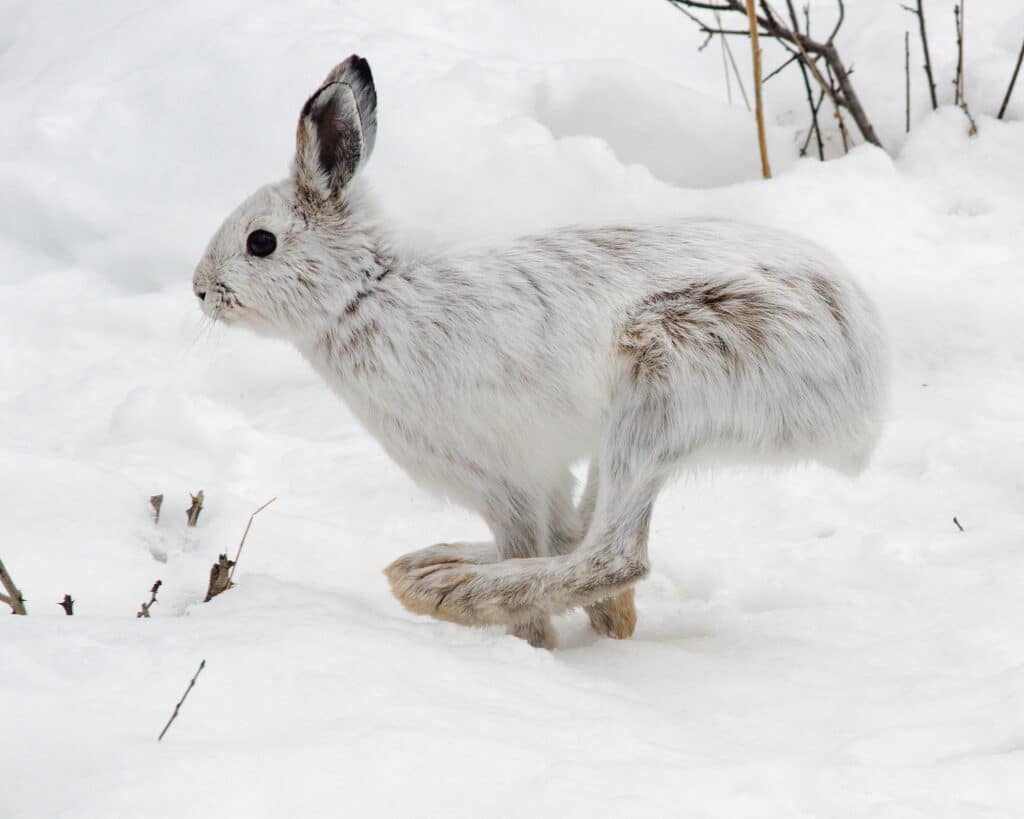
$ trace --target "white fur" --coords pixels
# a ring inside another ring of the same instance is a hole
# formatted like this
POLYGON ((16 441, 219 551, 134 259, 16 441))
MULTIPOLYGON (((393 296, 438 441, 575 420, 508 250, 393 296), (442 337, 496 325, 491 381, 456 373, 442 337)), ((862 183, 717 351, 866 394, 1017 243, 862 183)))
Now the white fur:
MULTIPOLYGON (((864 293, 830 254, 803 239, 769 229, 723 221, 674 220, 659 224, 566 228, 468 252, 434 254, 401 248, 373 208, 355 167, 309 171, 326 127, 302 117, 294 176, 260 190, 231 215, 210 242, 193 280, 208 316, 291 340, 387 451, 417 482, 481 513, 495 534, 496 555, 455 543, 409 556, 388 569, 397 594, 408 607, 462 623, 508 623, 535 642, 550 644, 546 615, 597 602, 627 588, 647 572, 646 527, 654 497, 674 470, 737 459, 761 463, 813 459, 853 473, 864 465, 879 434, 886 396, 887 356, 878 316, 864 293), (279 247, 267 258, 246 256, 246 236, 257 227, 276 233, 279 247), (573 508, 571 464, 591 459, 591 477, 581 509, 573 508), (330 187, 331 172, 345 184, 330 187)), ((369 106, 365 78, 348 76, 349 59, 328 76, 354 86, 338 110, 351 110, 354 96, 369 106)), ((357 117, 337 127, 361 128, 357 117)), ((364 106, 361 119, 376 121, 364 106)))

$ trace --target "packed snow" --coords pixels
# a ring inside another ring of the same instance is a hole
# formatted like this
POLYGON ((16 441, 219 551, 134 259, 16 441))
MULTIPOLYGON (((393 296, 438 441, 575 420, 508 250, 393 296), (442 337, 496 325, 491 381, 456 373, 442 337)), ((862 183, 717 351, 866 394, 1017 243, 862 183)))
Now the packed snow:
MULTIPOLYGON (((719 45, 661 0, 333 2, 9 0, 0 37, 0 428, 0 556, 27 598, 28 617, 0 617, 0 815, 11 818, 345 816, 1012 817, 1024 815, 1024 332, 1024 87, 1001 122, 994 119, 1024 34, 1024 14, 1014 0, 968 4, 965 87, 979 133, 950 102, 956 56, 951 2, 925 3, 942 109, 930 111, 913 18, 889 0, 851 2, 838 43, 888 153, 861 144, 844 156, 829 114, 829 162, 797 156, 808 126, 802 81, 789 69, 765 85, 774 180, 760 180, 754 124, 732 80, 730 106, 719 45), (876 299, 890 328, 895 366, 892 416, 872 465, 856 480, 818 469, 729 469, 687 476, 660 498, 651 532, 652 576, 638 587, 639 630, 630 641, 598 640, 580 612, 557 620, 559 649, 539 651, 497 629, 472 630, 409 615, 392 598, 380 569, 400 554, 439 541, 487 538, 483 522, 416 489, 288 346, 202 323, 191 289, 192 268, 219 222, 250 190, 287 172, 298 108, 332 65, 353 51, 371 60, 380 98, 380 133, 368 173, 384 208, 409 236, 430 242, 481 241, 569 223, 659 215, 714 215, 770 224, 819 240, 846 262, 876 299), (254 521, 231 591, 203 604, 209 568, 220 552, 234 553, 251 511, 277 497, 254 521), (913 129, 903 134, 903 30, 913 32, 913 129), (164 741, 155 740, 202 658, 208 663, 164 741), (207 503, 195 529, 184 526, 190 492, 205 489, 207 503), (155 579, 164 581, 150 620, 134 617, 155 579), (148 497, 164 493, 162 520, 154 526, 148 497), (73 618, 56 605, 66 592, 76 600, 73 618)), ((826 31, 835 7, 814 0, 811 25, 826 31)), ((746 39, 731 42, 742 71, 750 66, 746 39)), ((766 42, 769 69, 786 56, 766 42)))

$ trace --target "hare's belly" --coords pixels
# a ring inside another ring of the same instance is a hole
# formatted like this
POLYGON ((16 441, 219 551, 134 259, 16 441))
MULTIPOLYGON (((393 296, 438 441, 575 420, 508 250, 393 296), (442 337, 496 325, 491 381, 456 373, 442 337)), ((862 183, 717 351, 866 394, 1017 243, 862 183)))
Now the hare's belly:
POLYGON ((481 390, 428 395, 390 394, 386 389, 372 394, 344 396, 352 411, 396 463, 423 488, 475 508, 496 485, 509 481, 547 484, 577 460, 593 455, 598 437, 603 402, 579 395, 577 401, 563 395, 516 390, 510 386, 507 390, 481 390))

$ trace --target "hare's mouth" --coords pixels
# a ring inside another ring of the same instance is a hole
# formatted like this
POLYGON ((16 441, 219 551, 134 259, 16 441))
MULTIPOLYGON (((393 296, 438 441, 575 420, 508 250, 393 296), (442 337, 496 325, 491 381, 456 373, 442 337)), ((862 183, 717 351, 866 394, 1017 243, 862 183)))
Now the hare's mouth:
POLYGON ((238 317, 238 313, 245 310, 245 306, 241 302, 235 293, 229 286, 219 283, 214 283, 204 292, 197 294, 200 300, 200 306, 203 313, 215 321, 223 321, 230 324, 238 317))

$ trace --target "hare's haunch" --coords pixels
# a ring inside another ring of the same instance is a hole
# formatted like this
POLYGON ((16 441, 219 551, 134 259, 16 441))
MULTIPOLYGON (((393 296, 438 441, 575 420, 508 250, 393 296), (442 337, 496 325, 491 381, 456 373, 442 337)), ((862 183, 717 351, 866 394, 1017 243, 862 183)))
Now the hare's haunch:
POLYGON ((879 433, 886 395, 887 365, 881 322, 867 297, 833 257, 812 243, 772 230, 724 221, 679 221, 566 228, 471 252, 418 253, 398 244, 376 214, 358 175, 374 147, 377 97, 367 61, 353 56, 338 65, 301 109, 292 174, 246 200, 215 234, 195 272, 194 289, 207 316, 292 341, 392 457, 418 482, 480 513, 494 534, 494 544, 438 544, 398 559, 385 570, 395 595, 409 610, 468 625, 503 624, 535 645, 553 645, 549 616, 584 605, 596 631, 627 638, 635 625, 632 586, 648 572, 647 534, 654 500, 673 473, 701 464, 740 461, 779 463, 812 459, 852 473, 864 466, 879 433), (575 505, 572 465, 587 458, 591 466, 582 501, 575 505))

